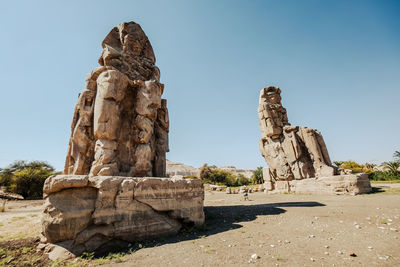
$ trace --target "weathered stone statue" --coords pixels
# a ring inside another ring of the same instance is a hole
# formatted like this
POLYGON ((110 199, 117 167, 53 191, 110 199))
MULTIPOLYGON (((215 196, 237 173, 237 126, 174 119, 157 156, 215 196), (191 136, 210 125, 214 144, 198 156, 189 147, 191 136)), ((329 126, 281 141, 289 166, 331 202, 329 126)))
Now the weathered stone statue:
MULTIPOLYGON (((281 105, 281 90, 276 87, 270 86, 262 89, 260 93, 258 110, 258 114, 262 137, 260 141, 260 150, 268 165, 264 170, 263 176, 266 181, 266 188, 273 191, 277 186, 284 191, 290 191, 290 187, 295 188, 297 183, 294 181, 309 178, 331 177, 336 174, 336 170, 332 165, 324 140, 320 132, 316 130, 301 126, 291 126, 288 121, 286 109, 281 105)), ((370 186, 367 178, 366 182, 370 186)), ((365 177, 361 178, 364 182, 365 177)))
POLYGON ((166 100, 161 99, 164 87, 160 82, 160 71, 155 65, 155 58, 152 47, 146 35, 138 24, 131 22, 120 24, 109 33, 102 43, 103 50, 99 62, 101 66, 87 76, 85 88, 79 97, 75 110, 71 128, 72 129, 64 171, 64 174, 113 175, 137 177, 138 176, 150 176, 165 177, 165 154, 168 150, 168 138, 169 124, 166 100))
POLYGON ((201 180, 157 178, 165 176, 166 168, 166 153, 169 149, 168 144, 169 120, 166 100, 161 98, 164 86, 159 81, 161 72, 155 65, 155 58, 150 42, 139 25, 133 22, 119 24, 109 33, 102 43, 103 50, 99 62, 101 66, 87 76, 85 88, 79 97, 74 113, 64 175, 51 176, 45 182, 43 191, 45 200, 42 221, 42 245, 49 254, 50 259, 54 260, 80 254, 85 251, 92 251, 102 249, 117 242, 130 242, 177 233, 185 225, 202 225, 205 219, 203 210, 204 192, 201 180))
POLYGON ((269 165, 269 175, 278 180, 286 180, 301 179, 313 177, 330 176, 334 175, 335 171, 332 166, 326 146, 322 136, 317 130, 299 126, 291 126, 288 120, 286 110, 281 103, 280 89, 276 87, 271 86, 262 89, 260 93, 258 113, 262 136, 260 143, 260 150, 269 165))

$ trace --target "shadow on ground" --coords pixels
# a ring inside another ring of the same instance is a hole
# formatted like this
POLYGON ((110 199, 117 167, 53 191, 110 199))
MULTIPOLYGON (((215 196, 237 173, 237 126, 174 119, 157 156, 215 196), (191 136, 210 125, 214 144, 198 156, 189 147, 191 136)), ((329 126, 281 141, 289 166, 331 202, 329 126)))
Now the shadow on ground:
POLYGON ((95 255, 98 257, 110 252, 116 252, 131 253, 141 248, 159 246, 166 244, 175 243, 183 241, 199 239, 212 235, 243 227, 238 223, 252 221, 259 216, 265 216, 278 215, 286 212, 285 207, 320 207, 325 205, 318 202, 283 202, 281 203, 246 205, 222 206, 208 206, 204 207, 206 222, 203 227, 195 227, 185 228, 176 236, 167 237, 156 240, 149 240, 132 244, 121 243, 118 247, 115 243, 110 247, 104 247, 95 255))
POLYGON ((367 193, 368 194, 372 194, 385 192, 389 187, 390 190, 390 187, 386 186, 386 190, 385 191, 385 186, 372 186, 372 188, 371 192, 367 193))

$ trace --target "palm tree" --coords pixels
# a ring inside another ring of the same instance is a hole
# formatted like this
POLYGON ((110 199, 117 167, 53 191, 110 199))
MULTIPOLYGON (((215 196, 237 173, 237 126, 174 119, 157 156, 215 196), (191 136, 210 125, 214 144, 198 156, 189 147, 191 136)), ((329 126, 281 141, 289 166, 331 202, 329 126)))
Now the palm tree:
POLYGON ((398 171, 397 170, 400 166, 400 161, 390 161, 392 162, 388 162, 382 163, 389 168, 389 172, 391 172, 395 174, 397 174, 398 171))
POLYGON ((393 157, 395 160, 395 161, 399 162, 400 160, 400 151, 395 151, 393 155, 393 157))

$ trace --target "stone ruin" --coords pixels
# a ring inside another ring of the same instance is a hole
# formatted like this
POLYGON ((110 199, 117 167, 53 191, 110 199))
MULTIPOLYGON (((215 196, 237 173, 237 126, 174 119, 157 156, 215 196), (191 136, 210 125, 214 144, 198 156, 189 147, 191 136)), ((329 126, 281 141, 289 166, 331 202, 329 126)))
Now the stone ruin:
POLYGON ((263 169, 266 190, 277 192, 320 193, 347 194, 357 194, 372 191, 367 174, 351 174, 347 175, 342 172, 339 174, 337 168, 332 165, 326 145, 320 132, 316 130, 301 126, 291 126, 288 120, 286 109, 282 106, 280 93, 282 91, 276 87, 270 86, 262 89, 260 93, 258 110, 258 114, 262 137, 260 141, 260 151, 268 164, 268 168, 263 169))
POLYGON ((50 177, 46 181, 44 187, 44 204, 42 236, 42 246, 52 259, 80 254, 86 251, 100 250, 117 242, 132 242, 176 233, 185 225, 190 226, 203 224, 205 219, 203 210, 204 192, 201 180, 158 178, 165 177, 166 167, 166 154, 169 150, 168 145, 169 120, 166 100, 161 98, 164 86, 160 81, 160 72, 155 63, 155 56, 149 40, 139 25, 133 22, 121 24, 111 30, 102 43, 103 50, 99 60, 101 66, 87 76, 84 90, 79 96, 72 122, 71 133, 65 165, 64 174, 50 177))

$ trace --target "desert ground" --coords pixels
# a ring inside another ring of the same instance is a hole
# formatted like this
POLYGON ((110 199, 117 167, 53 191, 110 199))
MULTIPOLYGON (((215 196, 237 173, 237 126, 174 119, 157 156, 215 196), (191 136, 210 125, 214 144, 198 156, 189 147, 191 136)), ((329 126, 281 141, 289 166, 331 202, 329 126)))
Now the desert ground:
POLYGON ((107 256, 98 256, 88 255, 84 258, 55 262, 48 261, 42 252, 36 252, 41 225, 40 218, 42 201, 9 201, 5 212, 0 213, 0 265, 15 266, 86 266, 90 265, 121 266, 242 266, 250 265, 263 266, 400 266, 400 184, 374 184, 374 193, 355 196, 334 196, 283 194, 267 194, 259 192, 249 194, 249 200, 244 200, 242 195, 214 191, 205 193, 205 203, 206 225, 203 229, 187 229, 177 236, 133 244, 127 248, 117 250, 107 256))

